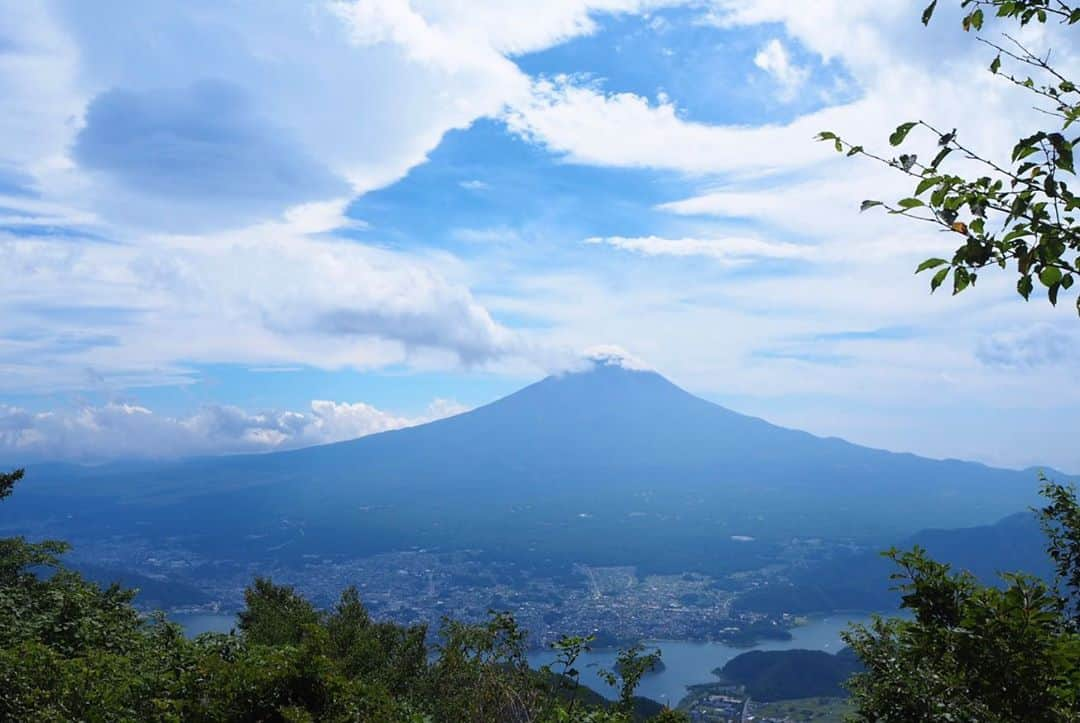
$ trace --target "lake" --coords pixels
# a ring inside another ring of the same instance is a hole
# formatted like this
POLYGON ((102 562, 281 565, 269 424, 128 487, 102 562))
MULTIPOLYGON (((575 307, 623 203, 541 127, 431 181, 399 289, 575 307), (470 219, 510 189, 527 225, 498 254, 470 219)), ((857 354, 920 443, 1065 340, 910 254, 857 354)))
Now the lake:
POLYGON ((233 615, 210 613, 177 613, 168 615, 170 621, 180 624, 184 629, 187 636, 192 637, 208 632, 229 633, 235 626, 237 618, 233 615))
MULTIPOLYGON (((791 629, 792 639, 785 641, 764 641, 752 648, 739 648, 717 642, 649 641, 645 643, 651 649, 660 648, 665 670, 647 675, 642 681, 636 693, 674 707, 686 693, 687 685, 714 682, 716 678, 711 671, 723 665, 736 656, 749 650, 813 649, 836 653, 844 646, 840 634, 851 623, 869 622, 869 615, 847 614, 812 619, 807 624, 791 629)), ((576 665, 581 672, 581 682, 610 698, 617 698, 617 692, 606 684, 597 673, 600 668, 613 669, 618 650, 614 649, 594 650, 576 665)), ((530 655, 530 662, 535 666, 553 662, 555 656, 552 651, 539 651, 530 655)))
MULTIPOLYGON (((665 670, 647 675, 640 685, 637 693, 674 707, 685 694, 687 686, 716 681, 711 671, 750 649, 761 650, 812 649, 836 653, 843 645, 840 634, 851 623, 869 622, 869 616, 857 614, 838 614, 811 619, 807 624, 791 629, 792 639, 785 641, 764 641, 752 648, 739 648, 717 642, 647 641, 648 647, 661 649, 665 670)), ((583 657, 578 664, 582 683, 611 698, 617 697, 617 691, 609 687, 597 673, 602 668, 612 669, 617 655, 617 649, 597 649, 583 657)), ((187 634, 192 636, 207 632, 228 632, 235 624, 235 616, 216 614, 176 614, 170 618, 183 626, 187 634)), ((554 651, 540 650, 529 654, 529 660, 534 667, 554 662, 554 651)))

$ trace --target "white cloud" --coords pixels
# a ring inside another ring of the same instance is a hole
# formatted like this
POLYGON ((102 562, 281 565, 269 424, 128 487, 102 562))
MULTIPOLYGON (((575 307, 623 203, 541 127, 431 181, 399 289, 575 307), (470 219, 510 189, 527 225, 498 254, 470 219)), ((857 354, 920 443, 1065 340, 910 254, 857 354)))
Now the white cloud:
POLYGON ((1080 334, 1071 329, 1062 329, 1044 323, 1031 326, 997 332, 981 339, 976 348, 976 356, 980 362, 989 366, 1010 369, 1030 369, 1066 365, 1074 359, 1076 349, 1080 347, 1080 334))
POLYGON ((791 243, 762 241, 758 239, 739 237, 717 238, 689 238, 671 239, 654 236, 636 238, 616 237, 594 237, 586 239, 586 243, 609 246, 647 256, 707 257, 729 265, 738 265, 757 259, 783 259, 814 258, 816 249, 791 243))
POLYGON ((366 227, 366 223, 348 217, 345 213, 349 199, 332 199, 325 201, 313 202, 293 206, 285 210, 284 218, 289 228, 298 233, 307 234, 325 232, 343 228, 361 228, 366 227))
POLYGON ((591 85, 583 85, 567 75, 535 81, 531 97, 525 103, 511 106, 504 119, 511 130, 578 163, 611 166, 669 169, 698 174, 709 174, 727 172, 756 174, 780 168, 800 167, 829 158, 829 149, 810 140, 820 130, 834 125, 835 108, 802 117, 787 125, 767 125, 758 127, 709 125, 683 119, 673 102, 653 103, 643 96, 628 92, 606 93, 591 85))
POLYGON ((560 0, 556 2, 408 2, 404 0, 321 0, 267 8, 256 4, 219 4, 194 10, 184 2, 114 5, 3 3, 4 51, 0 56, 0 92, 18 111, 0 120, 0 170, 17 170, 49 200, 95 215, 112 224, 159 230, 201 230, 248 224, 277 215, 291 205, 333 201, 336 179, 347 178, 354 194, 385 186, 424 160, 446 132, 499 113, 505 104, 519 102, 529 94, 529 79, 507 55, 539 50, 595 30, 594 13, 644 12, 668 2, 644 0, 560 0), (218 163, 202 194, 194 174, 205 163, 218 163))
POLYGON ((15 112, 0 120, 0 183, 16 177, 25 188, 0 187, 4 222, 16 232, 0 234, 0 257, 11 278, 0 304, 0 391, 80 388, 93 376, 115 385, 183 382, 192 363, 238 362, 260 366, 300 364, 365 369, 397 363, 445 368, 487 363, 527 349, 521 338, 495 322, 458 277, 460 262, 444 253, 402 253, 317 236, 328 231, 365 226, 345 213, 353 195, 386 185, 421 163, 449 129, 463 128, 529 96, 530 80, 506 55, 537 50, 596 29, 593 13, 643 12, 666 3, 643 0, 562 0, 537 6, 527 2, 411 3, 400 0, 331 1, 264 7, 220 4, 194 11, 182 2, 119 6, 4 4, 0 88, 15 112), (347 178, 346 194, 331 181, 347 178))
POLYGON ((779 88, 778 98, 787 103, 796 97, 809 76, 809 70, 793 63, 787 50, 780 40, 774 38, 767 43, 758 51, 753 60, 754 64, 774 78, 779 88))
POLYGON ((583 354, 585 360, 597 366, 615 366, 634 371, 654 371, 653 367, 641 359, 633 355, 618 345, 595 345, 586 349, 583 354))
POLYGON ((501 245, 519 243, 523 240, 521 234, 517 229, 505 226, 497 226, 485 228, 462 228, 454 229, 450 235, 454 240, 472 244, 497 244, 501 245))
POLYGON ((305 364, 321 368, 367 369, 397 363, 414 363, 438 353, 444 366, 475 365, 525 350, 519 336, 496 323, 465 286, 447 280, 440 257, 429 258, 378 249, 344 240, 296 233, 294 222, 260 224, 247 229, 194 237, 159 234, 147 245, 79 243, 62 236, 23 238, 0 234, 0 261, 9 274, 4 296, 6 312, 0 320, 0 390, 81 388, 89 368, 118 383, 175 381, 184 377, 183 364, 229 362, 261 366, 305 364))
POLYGON ((251 412, 232 406, 206 406, 189 416, 177 417, 158 414, 143 406, 116 402, 100 405, 33 413, 16 407, 0 405, 0 455, 15 462, 35 459, 89 461, 116 458, 173 458, 185 456, 273 451, 348 440, 381 432, 425 423, 464 412, 469 409, 451 400, 436 399, 420 414, 412 416, 394 414, 361 402, 312 401, 308 410, 251 412))
POLYGON ((459 186, 467 190, 474 191, 485 191, 490 189, 490 185, 482 180, 474 179, 459 182, 459 186))

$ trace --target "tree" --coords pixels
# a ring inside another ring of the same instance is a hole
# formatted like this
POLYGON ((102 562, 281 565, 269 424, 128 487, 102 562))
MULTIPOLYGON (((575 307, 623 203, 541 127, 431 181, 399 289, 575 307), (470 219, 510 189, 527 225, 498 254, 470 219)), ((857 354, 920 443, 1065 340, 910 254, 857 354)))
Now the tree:
MULTIPOLYGON (((953 295, 973 285, 983 268, 1016 266, 1016 291, 1027 301, 1038 282, 1045 290, 1050 303, 1056 305, 1060 291, 1070 289, 1080 274, 1080 227, 1076 221, 1080 201, 1068 183, 1075 178, 1074 148, 1079 138, 1068 138, 1069 129, 1080 116, 1080 88, 1052 63, 1050 52, 1037 53, 1006 33, 1000 41, 978 37, 994 54, 988 71, 1036 98, 1046 125, 1019 139, 1008 154, 989 154, 966 144, 957 129, 939 128, 922 119, 901 123, 889 137, 890 147, 910 145, 918 135, 926 139, 927 150, 887 156, 856 145, 828 130, 819 134, 818 139, 832 143, 838 152, 867 157, 910 177, 915 187, 911 195, 894 202, 863 200, 861 210, 879 207, 889 213, 928 223, 960 238, 952 257, 930 257, 917 266, 916 273, 934 270, 930 283, 931 292, 945 284, 951 272, 953 295), (967 160, 968 175, 947 170, 958 157, 967 160)), ((961 0, 963 31, 978 32, 993 19, 1019 23, 1059 23, 1068 27, 1080 22, 1080 9, 1060 0, 961 0)), ((922 13, 922 23, 930 23, 939 2, 933 0, 922 13)), ((1076 304, 1080 314, 1080 296, 1076 304)))
POLYGON ((661 655, 658 649, 646 653, 644 645, 640 643, 619 651, 614 669, 601 671, 601 675, 611 687, 618 687, 620 694, 619 700, 620 708, 627 713, 632 712, 634 700, 634 693, 643 677, 654 669, 661 660, 661 655))
POLYGON ((252 585, 246 589, 244 595, 246 608, 238 616, 238 627, 248 639, 255 643, 267 645, 299 644, 303 639, 308 628, 317 624, 319 620, 318 613, 312 604, 301 596, 290 586, 276 585, 267 578, 257 577, 252 585))
POLYGON ((0 500, 10 496, 16 483, 22 479, 24 475, 24 469, 17 469, 10 473, 0 473, 0 500))
POLYGON ((1043 581, 1024 574, 1004 574, 998 587, 980 585, 968 572, 952 572, 948 565, 932 561, 920 548, 904 553, 890 549, 886 554, 898 564, 902 606, 912 618, 876 619, 871 626, 856 626, 843 636, 867 668, 850 680, 856 720, 887 722, 947 721, 993 723, 1019 720, 1052 723, 1080 720, 1080 641, 1076 613, 1080 599, 1080 559, 1076 555, 1080 538, 1080 509, 1074 488, 1044 481, 1043 492, 1049 503, 1038 512, 1048 533, 1048 552, 1058 564, 1058 584, 1053 588, 1043 581))
MULTIPOLYGON (((1080 720, 1080 508, 1074 488, 1042 480, 1046 505, 1038 511, 1056 573, 1054 585, 1021 573, 1003 574, 998 586, 982 586, 971 575, 932 560, 919 547, 905 554, 894 549, 885 553, 900 567, 896 575, 909 618, 875 619, 871 626, 855 626, 843 636, 866 667, 850 681, 856 721, 941 721, 993 723, 1020 720, 1053 723, 1080 720)), ((926 222, 962 237, 951 258, 927 258, 915 272, 935 270, 929 285, 934 292, 951 275, 954 295, 973 285, 982 268, 1016 266, 1018 293, 1028 300, 1038 280, 1055 306, 1061 290, 1070 289, 1080 271, 1080 234, 1076 214, 1080 203, 1068 184, 1074 174, 1074 149, 1079 139, 1065 135, 1080 116, 1080 90, 1049 60, 1006 33, 1001 42, 977 38, 995 52, 988 70, 1038 99, 1047 125, 1019 139, 1003 162, 965 145, 956 129, 946 131, 920 119, 899 124, 888 141, 898 148, 922 132, 933 141, 932 153, 886 157, 825 131, 817 136, 849 156, 866 156, 912 178, 914 193, 896 202, 862 201, 862 211, 874 208, 926 222), (973 178, 944 170, 959 157, 978 170, 973 178)), ((978 32, 994 18, 1020 24, 1057 22, 1068 29, 1080 21, 1080 9, 1060 0, 961 0, 963 31, 978 32)), ((930 23, 939 3, 934 0, 923 10, 922 23, 930 23)))

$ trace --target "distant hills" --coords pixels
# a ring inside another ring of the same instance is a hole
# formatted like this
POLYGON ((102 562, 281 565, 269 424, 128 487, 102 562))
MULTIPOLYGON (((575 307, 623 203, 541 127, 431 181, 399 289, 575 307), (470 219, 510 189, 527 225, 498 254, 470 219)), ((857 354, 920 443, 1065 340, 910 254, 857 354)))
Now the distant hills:
POLYGON ((104 587, 115 583, 126 589, 138 589, 138 603, 144 608, 157 609, 175 606, 187 606, 202 605, 211 602, 209 596, 194 586, 170 580, 154 578, 122 569, 84 563, 76 563, 69 566, 87 579, 104 587))
POLYGON ((637 565, 645 571, 699 571, 716 574, 761 565, 781 543, 795 536, 822 536, 885 544, 922 529, 988 524, 1037 501, 1036 475, 954 460, 941 461, 877 450, 772 425, 695 397, 654 372, 631 370, 610 359, 581 372, 549 377, 482 408, 437 422, 340 443, 280 453, 160 462, 117 462, 95 467, 39 464, 0 515, 0 525, 31 530, 45 526, 66 536, 137 535, 153 539, 173 539, 215 557, 280 559, 330 553, 366 554, 410 547, 482 550, 488 555, 555 570, 574 562, 637 565))
MULTIPOLYGON (((887 610, 896 608, 900 600, 899 593, 891 589, 895 584, 889 577, 897 567, 875 549, 812 564, 795 571, 790 582, 767 585, 744 593, 735 602, 736 609, 775 614, 785 613, 802 614, 843 610, 887 610)), ((1054 574, 1052 562, 1046 550, 1046 541, 1034 512, 1026 512, 1009 516, 992 525, 946 530, 925 530, 898 542, 896 548, 907 550, 917 545, 924 548, 933 559, 950 564, 954 570, 967 570, 985 584, 997 584, 1001 572, 1026 572, 1050 581, 1054 574)))

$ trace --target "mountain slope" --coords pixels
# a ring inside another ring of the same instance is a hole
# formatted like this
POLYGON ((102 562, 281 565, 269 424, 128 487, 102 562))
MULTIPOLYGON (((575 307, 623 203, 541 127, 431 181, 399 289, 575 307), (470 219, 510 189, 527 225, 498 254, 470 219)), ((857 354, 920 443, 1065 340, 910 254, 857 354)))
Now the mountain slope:
POLYGON ((1034 502, 1037 483, 1033 475, 964 462, 933 460, 876 450, 778 427, 692 396, 654 372, 634 371, 613 363, 599 363, 589 371, 550 377, 496 402, 450 419, 336 444, 281 453, 163 462, 117 463, 90 469, 47 465, 31 471, 33 480, 7 512, 23 523, 48 516, 62 526, 123 534, 134 529, 159 535, 184 535, 215 551, 225 546, 236 555, 303 555, 346 549, 361 553, 412 546, 474 548, 539 564, 573 562, 642 564, 645 568, 721 571, 752 564, 775 542, 796 534, 886 541, 925 527, 952 527, 990 522, 1034 502), (732 536, 757 538, 752 542, 733 542, 732 536))
MULTIPOLYGON (((778 614, 786 612, 796 614, 833 612, 839 610, 890 610, 898 607, 900 596, 889 576, 896 571, 896 566, 875 548, 855 554, 813 564, 794 572, 789 583, 767 585, 740 595, 736 602, 737 609, 778 614)), ((896 544, 897 548, 905 551, 917 546, 922 547, 932 559, 949 564, 955 570, 965 570, 973 574, 984 584, 997 584, 1003 572, 1026 572, 1052 582, 1055 570, 1046 549, 1047 541, 1034 512, 1023 512, 1009 516, 992 525, 955 529, 931 529, 922 531, 896 544)))

